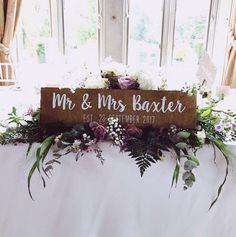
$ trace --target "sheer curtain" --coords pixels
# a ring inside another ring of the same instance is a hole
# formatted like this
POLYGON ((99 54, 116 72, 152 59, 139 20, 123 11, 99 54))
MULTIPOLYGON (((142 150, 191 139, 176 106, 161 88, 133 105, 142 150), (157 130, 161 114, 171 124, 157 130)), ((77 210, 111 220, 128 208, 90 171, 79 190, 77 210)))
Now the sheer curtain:
POLYGON ((223 82, 223 85, 231 86, 232 88, 236 88, 236 0, 234 0, 232 4, 231 14, 230 23, 230 44, 228 60, 226 69, 226 73, 225 78, 223 82))
MULTIPOLYGON (((0 0, 0 63, 11 63, 10 48, 15 32, 20 10, 21 0, 0 0)), ((2 76, 1 80, 0 85, 11 85, 15 83, 11 82, 4 82, 4 80, 8 78, 6 77, 12 78, 13 71, 11 67, 7 77, 6 67, 2 67, 2 76)))

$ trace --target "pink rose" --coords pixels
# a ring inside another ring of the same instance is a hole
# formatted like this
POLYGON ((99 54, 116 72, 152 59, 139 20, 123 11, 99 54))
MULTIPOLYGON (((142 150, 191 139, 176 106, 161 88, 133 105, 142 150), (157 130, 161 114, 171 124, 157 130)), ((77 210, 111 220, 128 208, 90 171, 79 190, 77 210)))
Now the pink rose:
POLYGON ((139 83, 135 80, 127 76, 123 76, 125 77, 119 77, 118 80, 119 85, 121 89, 138 89, 139 85, 139 83))
POLYGON ((133 124, 129 124, 128 126, 127 124, 126 130, 126 134, 130 137, 140 138, 142 137, 142 133, 143 133, 142 129, 141 129, 137 127, 133 124))
POLYGON ((96 137, 102 140, 104 140, 106 136, 106 132, 107 134, 105 127, 96 122, 90 122, 90 124, 89 125, 93 132, 95 136, 96 137))

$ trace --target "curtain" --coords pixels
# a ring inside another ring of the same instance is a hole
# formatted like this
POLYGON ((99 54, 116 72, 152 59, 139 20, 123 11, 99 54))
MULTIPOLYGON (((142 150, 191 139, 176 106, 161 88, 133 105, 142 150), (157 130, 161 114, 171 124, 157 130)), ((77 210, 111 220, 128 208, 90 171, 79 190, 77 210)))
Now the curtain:
MULTIPOLYGON (((16 31, 16 27, 19 16, 21 1, 22 0, 0 0, 0 63, 10 63, 12 62, 10 54, 10 47, 13 40, 14 35, 16 31)), ((11 85, 15 83, 9 82, 5 82, 2 80, 6 79, 6 68, 2 66, 2 72, 3 72, 0 85, 11 85)), ((12 78, 13 72, 12 68, 9 72, 9 78, 12 78)))
POLYGON ((234 0, 232 4, 231 14, 230 21, 230 46, 228 55, 228 59, 226 68, 226 72, 225 77, 223 83, 223 85, 225 85, 229 86, 233 88, 236 88, 236 0, 234 0))

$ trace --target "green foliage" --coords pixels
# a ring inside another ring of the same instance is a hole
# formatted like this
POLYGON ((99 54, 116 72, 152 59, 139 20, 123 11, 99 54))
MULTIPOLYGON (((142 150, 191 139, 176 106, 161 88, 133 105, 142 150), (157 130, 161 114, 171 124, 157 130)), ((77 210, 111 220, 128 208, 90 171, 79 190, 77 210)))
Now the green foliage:
POLYGON ((149 19, 148 17, 144 15, 140 15, 140 19, 138 21, 138 25, 137 23, 135 30, 134 28, 133 38, 136 40, 140 41, 144 41, 146 40, 147 26, 148 22, 149 24, 149 19))
POLYGON ((180 142, 174 145, 176 146, 176 147, 181 150, 186 149, 188 146, 189 145, 184 142, 180 142))
POLYGON ((178 182, 180 170, 180 157, 181 159, 180 154, 180 150, 178 148, 174 148, 174 150, 176 154, 176 165, 173 173, 171 186, 172 188, 175 182, 175 185, 176 187, 178 182))
POLYGON ((182 138, 186 138, 185 139, 189 138, 191 134, 189 132, 185 131, 181 131, 177 133, 178 136, 182 138))
POLYGON ((31 180, 32 176, 36 170, 36 168, 41 176, 43 182, 44 188, 46 184, 42 174, 41 173, 41 168, 43 168, 43 163, 48 153, 50 148, 54 142, 55 136, 51 136, 49 137, 48 137, 41 143, 37 149, 36 154, 36 160, 33 165, 28 175, 28 190, 31 198, 33 199, 33 198, 30 187, 31 180))
MULTIPOLYGON (((217 195, 210 207, 214 205, 222 191, 228 175, 229 156, 231 155, 228 151, 225 143, 230 136, 232 140, 236 140, 236 133, 232 126, 236 121, 236 114, 231 111, 224 111, 216 110, 216 106, 220 102, 222 98, 212 98, 210 92, 205 90, 203 84, 191 87, 187 86, 181 90, 192 95, 201 95, 203 99, 208 99, 204 107, 196 109, 197 125, 195 129, 182 129, 178 128, 174 125, 164 128, 154 128, 150 127, 142 128, 138 128, 133 125, 123 128, 117 123, 108 123, 113 119, 109 118, 107 126, 102 128, 102 124, 94 123, 107 133, 102 137, 106 140, 115 142, 118 137, 118 143, 116 143, 123 151, 128 152, 129 156, 134 160, 142 177, 150 166, 162 160, 164 152, 175 152, 175 166, 172 178, 171 187, 176 186, 181 173, 184 184, 184 189, 187 189, 193 185, 196 179, 193 171, 200 165, 196 156, 197 152, 204 144, 208 144, 212 145, 214 149, 218 148, 223 155, 226 162, 226 167, 225 176, 221 184, 218 189, 217 195), (115 129, 122 131, 121 136, 114 136, 115 129), (218 123, 222 123, 222 130, 217 129, 218 123), (111 132, 111 124, 114 125, 111 132)), ((99 161, 103 164, 104 160, 102 156, 102 151, 98 145, 99 138, 95 135, 94 130, 96 127, 91 128, 89 124, 77 124, 71 128, 64 127, 60 124, 55 124, 46 128, 40 127, 39 120, 40 115, 39 110, 31 114, 32 118, 28 120, 17 115, 16 108, 13 107, 12 111, 9 113, 8 124, 4 126, 7 130, 0 134, 0 144, 6 144, 29 143, 28 154, 34 141, 40 144, 36 152, 36 159, 29 172, 28 179, 28 188, 31 199, 33 199, 30 187, 32 176, 37 170, 40 174, 44 187, 46 184, 45 179, 53 168, 53 164, 61 164, 60 158, 70 153, 75 153, 75 159, 82 157, 85 151, 94 151, 99 161), (45 161, 47 155, 53 144, 53 154, 51 160, 45 161)))
POLYGON ((16 112, 16 108, 14 106, 12 109, 12 113, 11 111, 8 115, 9 116, 8 120, 9 124, 13 124, 17 126, 17 127, 20 126, 21 122, 21 118, 18 116, 16 112))
MULTIPOLYGON (((189 46, 194 50, 197 55, 198 58, 200 58, 202 54, 203 50, 205 33, 206 26, 207 21, 206 17, 202 16, 199 17, 191 18, 183 25, 177 27, 176 30, 178 33, 180 43, 181 42, 189 42, 189 46)), ((185 57, 186 53, 186 49, 183 48, 176 52, 176 56, 175 54, 176 60, 180 61, 185 57)))
POLYGON ((97 29, 96 14, 96 9, 92 1, 89 1, 89 15, 85 17, 84 21, 85 23, 80 27, 78 32, 77 33, 78 45, 82 45, 86 43, 90 40, 92 40, 96 39, 97 35, 97 29))
POLYGON ((141 176, 143 176, 143 175, 147 168, 151 166, 151 163, 156 163, 159 159, 160 161, 160 157, 159 155, 163 153, 160 153, 160 151, 158 155, 158 150, 159 149, 151 147, 151 144, 148 144, 142 141, 137 139, 138 140, 133 140, 133 142, 127 147, 126 151, 130 152, 129 153, 129 156, 135 160, 137 166, 139 167, 141 176))
POLYGON ((183 61, 183 60, 187 54, 187 49, 185 48, 181 48, 177 50, 176 49, 175 56, 175 60, 179 61, 183 61))

